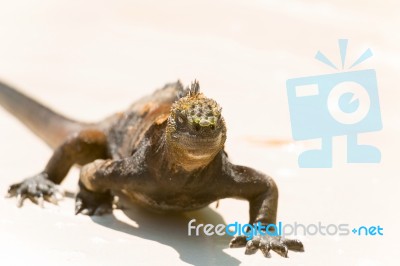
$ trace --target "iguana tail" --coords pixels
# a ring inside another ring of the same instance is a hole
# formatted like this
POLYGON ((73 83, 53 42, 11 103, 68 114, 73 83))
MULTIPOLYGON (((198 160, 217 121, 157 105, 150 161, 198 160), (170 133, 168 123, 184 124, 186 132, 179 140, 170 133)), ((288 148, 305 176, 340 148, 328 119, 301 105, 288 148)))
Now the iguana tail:
POLYGON ((16 117, 38 136, 54 149, 58 146, 71 134, 80 130, 89 125, 71 120, 63 116, 44 106, 38 102, 13 88, 1 82, 0 83, 0 105, 4 107, 9 112, 16 117))

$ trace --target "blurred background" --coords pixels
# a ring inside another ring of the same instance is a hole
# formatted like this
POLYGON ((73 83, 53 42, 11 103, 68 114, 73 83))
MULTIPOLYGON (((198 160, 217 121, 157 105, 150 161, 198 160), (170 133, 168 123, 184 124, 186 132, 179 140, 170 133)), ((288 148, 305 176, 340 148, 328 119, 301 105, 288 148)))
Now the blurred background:
MULTIPOLYGON (((0 2, 0 78, 67 116, 86 121, 94 121, 125 108, 134 101, 169 82, 180 79, 185 85, 198 78, 203 92, 221 104, 228 129, 227 150, 233 162, 254 167, 274 177, 280 189, 278 220, 288 223, 345 223, 356 226, 381 225, 384 229, 384 236, 355 237, 299 236, 306 248, 305 254, 289 253, 290 259, 284 259, 275 254, 268 261, 259 254, 245 257, 243 249, 227 249, 229 238, 187 237, 187 222, 193 218, 209 223, 248 222, 248 203, 234 200, 222 200, 218 209, 213 205, 203 211, 175 216, 158 215, 134 208, 128 211, 115 210, 114 216, 95 218, 73 215, 73 198, 68 197, 58 206, 47 205, 43 210, 27 201, 22 209, 15 208, 15 199, 0 199, 0 261, 6 265, 39 264, 46 265, 55 264, 67 265, 152 264, 157 263, 207 265, 251 265, 270 263, 277 265, 382 265, 395 265, 395 239, 400 235, 395 226, 399 225, 398 203, 398 152, 400 145, 396 138, 400 132, 398 76, 400 69, 399 4, 395 1, 237 1, 122 1, 82 1, 18 0, 0 2), (319 49, 334 63, 341 65, 337 39, 349 39, 347 59, 352 62, 369 47, 375 55, 353 70, 376 69, 383 124, 383 131, 359 135, 360 142, 378 146, 382 153, 382 162, 378 164, 346 164, 346 138, 334 138, 333 169, 298 169, 297 156, 301 151, 318 145, 318 141, 292 142, 285 80, 297 77, 335 73, 332 69, 313 58, 319 49)), ((51 154, 51 150, 4 110, 0 108, 0 194, 6 192, 8 185, 41 171, 51 154)), ((73 193, 76 189, 78 170, 74 169, 62 186, 73 193)))

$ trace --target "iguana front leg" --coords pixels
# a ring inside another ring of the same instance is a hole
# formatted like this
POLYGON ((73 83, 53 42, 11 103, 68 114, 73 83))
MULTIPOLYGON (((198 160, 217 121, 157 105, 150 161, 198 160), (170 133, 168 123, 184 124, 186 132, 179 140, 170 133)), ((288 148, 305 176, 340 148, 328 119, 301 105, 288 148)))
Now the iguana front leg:
POLYGON ((44 199, 56 203, 60 196, 56 184, 60 184, 67 174, 70 168, 75 164, 83 165, 101 158, 107 158, 107 139, 104 133, 95 129, 88 129, 79 132, 69 138, 55 150, 45 169, 40 173, 32 177, 26 179, 19 183, 11 185, 8 191, 8 197, 17 196, 17 205, 22 206, 23 200, 26 198, 30 198, 42 206, 44 199))
MULTIPOLYGON (((229 197, 235 197, 245 199, 249 201, 250 213, 250 219, 249 224, 256 224, 259 222, 263 225, 276 224, 277 209, 278 203, 278 190, 276 185, 272 178, 261 173, 253 169, 247 167, 234 165, 227 162, 223 170, 223 175, 227 181, 223 189, 223 193, 229 195, 229 197)), ((284 239, 279 236, 272 236, 267 234, 263 235, 258 235, 249 240, 246 239, 247 236, 235 236, 230 243, 230 247, 242 247, 246 246, 245 254, 254 254, 259 248, 263 253, 265 257, 270 257, 269 251, 272 250, 284 257, 287 257, 288 250, 299 251, 304 251, 302 243, 297 240, 284 239)))
POLYGON ((143 179, 143 174, 144 170, 142 161, 143 157, 135 155, 135 156, 129 157, 117 160, 97 160, 84 166, 81 171, 79 182, 79 191, 76 197, 75 210, 76 214, 82 213, 88 215, 101 215, 112 211, 113 195, 112 197, 111 191, 120 191, 127 187, 132 190, 143 189, 148 181, 143 179))

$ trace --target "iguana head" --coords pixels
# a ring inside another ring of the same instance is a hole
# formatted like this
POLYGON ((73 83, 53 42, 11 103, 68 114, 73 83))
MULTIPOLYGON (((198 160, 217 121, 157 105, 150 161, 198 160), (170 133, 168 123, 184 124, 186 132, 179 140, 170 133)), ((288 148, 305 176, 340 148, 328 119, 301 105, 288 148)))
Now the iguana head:
POLYGON ((186 95, 175 102, 172 106, 168 120, 166 135, 167 145, 176 163, 186 170, 191 170, 205 166, 213 159, 218 152, 222 150, 226 139, 226 129, 224 120, 221 114, 221 107, 212 99, 205 97, 199 90, 199 82, 193 82, 186 95))

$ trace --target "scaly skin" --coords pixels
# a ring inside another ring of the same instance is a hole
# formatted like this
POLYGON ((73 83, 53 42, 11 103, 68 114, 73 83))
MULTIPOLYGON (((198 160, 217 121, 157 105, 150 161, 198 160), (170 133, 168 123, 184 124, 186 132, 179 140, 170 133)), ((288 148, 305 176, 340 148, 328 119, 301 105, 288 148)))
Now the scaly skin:
MULTIPOLYGON (((248 200, 250 204, 250 223, 275 224, 278 200, 278 189, 272 178, 248 167, 235 165, 229 162, 224 146, 226 138, 226 127, 219 105, 199 92, 199 84, 196 80, 189 89, 184 89, 180 82, 170 84, 135 103, 126 111, 94 124, 81 124, 65 118, 42 106, 4 84, 0 84, 0 103, 13 112, 13 104, 18 103, 18 98, 26 102, 26 110, 14 111, 23 122, 27 124, 41 137, 51 139, 48 143, 56 148, 52 157, 42 172, 10 187, 8 196, 16 196, 19 207, 27 196, 40 204, 45 200, 56 202, 60 196, 56 184, 61 183, 73 163, 82 165, 79 182, 80 189, 76 197, 76 214, 100 215, 111 211, 114 192, 123 192, 134 202, 150 208, 166 211, 187 211, 201 208, 220 199, 232 197, 248 200), (56 132, 63 135, 49 135, 42 126, 28 122, 36 119, 31 114, 38 109, 47 120, 61 122, 56 132), (60 145, 60 136, 65 136, 64 140, 60 145)), ((267 258, 271 249, 286 258, 288 249, 296 251, 304 251, 303 246, 300 241, 268 236, 258 236, 248 242, 242 235, 231 240, 230 247, 246 247, 246 254, 254 254, 259 248, 267 258)))

